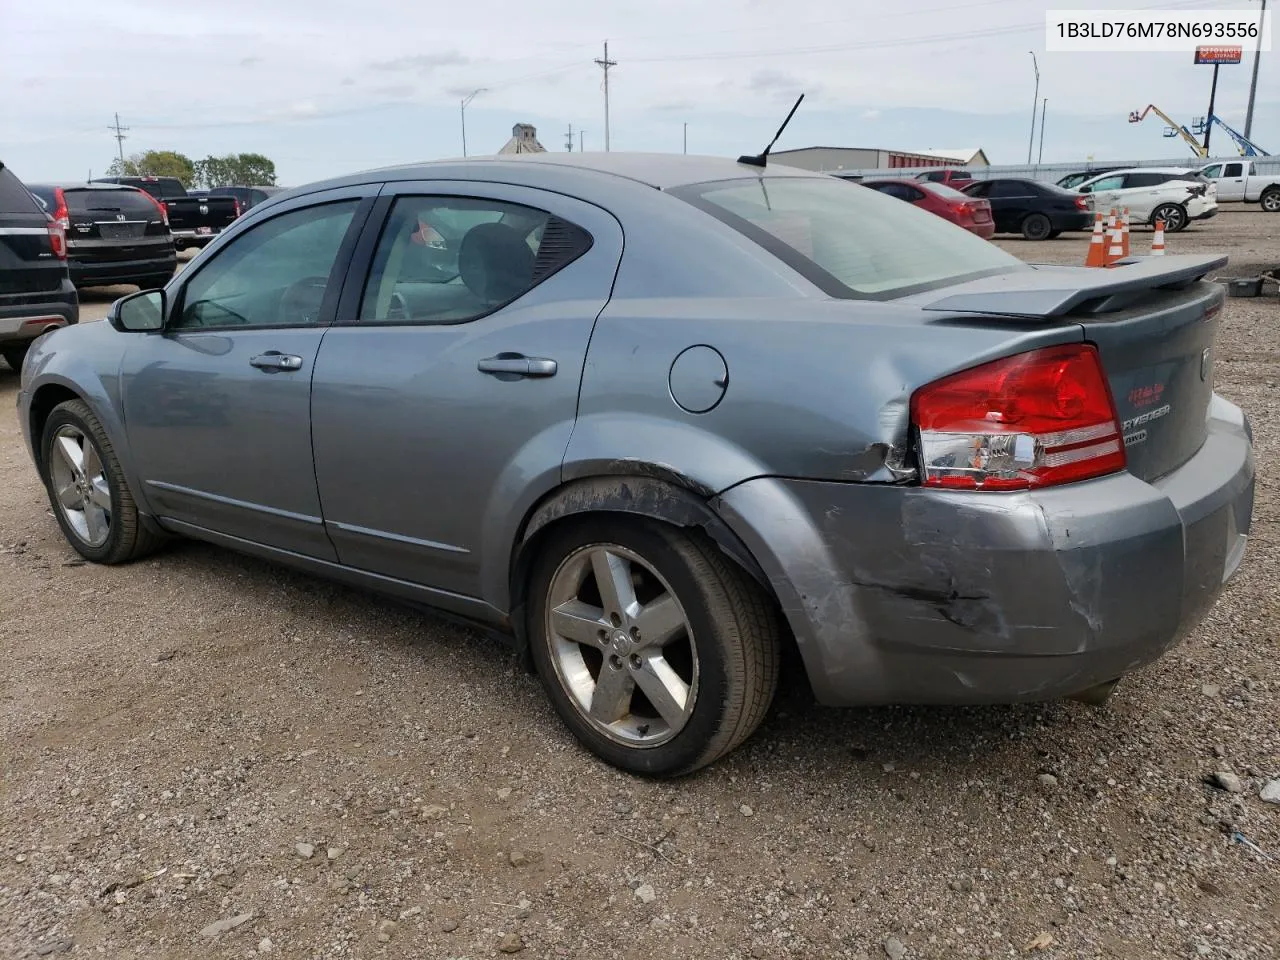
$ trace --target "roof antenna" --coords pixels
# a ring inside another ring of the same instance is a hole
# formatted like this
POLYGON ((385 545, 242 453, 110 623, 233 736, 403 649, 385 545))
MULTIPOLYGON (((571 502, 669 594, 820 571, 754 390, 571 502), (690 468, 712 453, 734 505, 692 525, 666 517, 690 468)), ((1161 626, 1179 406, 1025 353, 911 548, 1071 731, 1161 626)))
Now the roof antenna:
POLYGON ((754 156, 744 155, 739 157, 737 162, 754 166, 763 167, 767 166, 767 157, 772 147, 780 137, 789 123, 804 98, 803 92, 793 106, 772 140, 762 153, 754 156))

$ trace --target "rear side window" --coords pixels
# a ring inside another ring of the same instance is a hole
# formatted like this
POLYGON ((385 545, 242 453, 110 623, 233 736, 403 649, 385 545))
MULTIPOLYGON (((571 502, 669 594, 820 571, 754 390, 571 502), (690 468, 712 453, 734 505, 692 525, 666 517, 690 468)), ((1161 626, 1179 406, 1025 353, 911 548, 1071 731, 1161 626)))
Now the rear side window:
POLYGON ((1223 177, 1239 177, 1243 175, 1243 165, 1240 163, 1230 163, 1225 166, 1223 173, 1223 177))
POLYGON ((1171 177, 1167 174, 1153 173, 1133 173, 1125 175, 1125 188, 1141 188, 1158 186, 1168 181, 1171 177))
MULTIPOLYGON (((590 249, 591 236, 579 227, 544 211, 498 200, 435 196, 416 196, 397 199, 382 233, 362 302, 361 323, 454 324, 476 319, 512 302, 590 249)), ((837 191, 850 193, 847 186, 832 184, 837 191)))
POLYGON ((900 203, 873 190, 851 190, 827 178, 767 177, 695 184, 670 191, 747 236, 799 272, 831 297, 884 299, 980 276, 1026 269, 1021 261, 968 231, 913 205, 900 203))
POLYGON ((8 168, 0 167, 0 213, 11 214, 37 214, 41 212, 39 205, 18 178, 8 168))

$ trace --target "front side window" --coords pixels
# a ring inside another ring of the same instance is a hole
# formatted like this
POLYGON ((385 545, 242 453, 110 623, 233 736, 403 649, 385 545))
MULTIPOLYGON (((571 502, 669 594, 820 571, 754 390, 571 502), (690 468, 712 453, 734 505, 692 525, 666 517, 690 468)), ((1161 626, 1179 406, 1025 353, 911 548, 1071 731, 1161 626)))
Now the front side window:
POLYGON ((1103 178, 1093 183, 1089 189, 1092 191, 1098 191, 1117 190, 1123 187, 1125 179, 1124 175, 1116 175, 1103 178))
POLYGON ((803 275, 830 296, 849 298, 886 298, 979 276, 1028 269, 1021 261, 974 234, 914 205, 899 203, 872 190, 851 190, 827 178, 766 176, 696 184, 669 191, 746 235, 803 275))
POLYGON ((452 324, 476 319, 515 300, 589 249, 592 240, 584 230, 542 210, 497 200, 444 196, 407 196, 396 200, 383 230, 363 296, 360 318, 361 323, 409 323, 452 324))
POLYGON ((197 329, 244 326, 265 327, 309 326, 320 323, 320 308, 339 251, 359 201, 348 200, 296 210, 265 221, 235 238, 185 286, 180 314, 170 322, 170 328, 197 329))
POLYGON ((1220 177, 1222 170, 1222 164, 1215 164, 1203 169, 1202 174, 1204 177, 1212 179, 1220 177))
POLYGON ((1023 184, 1017 181, 998 181, 992 185, 991 198, 1011 198, 1028 196, 1030 192, 1028 188, 1023 184))

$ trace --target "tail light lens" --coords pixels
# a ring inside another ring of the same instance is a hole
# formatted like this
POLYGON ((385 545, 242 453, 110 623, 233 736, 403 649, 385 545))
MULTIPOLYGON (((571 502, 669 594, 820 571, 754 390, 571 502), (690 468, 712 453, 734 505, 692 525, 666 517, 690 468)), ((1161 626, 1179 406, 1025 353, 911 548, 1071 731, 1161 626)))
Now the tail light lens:
POLYGON ((1076 208, 1083 211, 1087 211, 1089 208, 1088 202, 1084 196, 1076 196, 1074 200, 1076 208))
POLYGON ((918 390, 911 399, 911 417, 918 432, 922 477, 925 487, 996 491, 1031 489, 1077 481, 1121 471, 1126 463, 1121 427, 1096 348, 1085 343, 1043 349, 1009 357, 952 375, 918 390))
POLYGON ((48 230, 52 252, 60 260, 67 260, 67 232, 69 228, 69 212, 64 191, 60 188, 55 188, 54 193, 55 205, 48 226, 48 230))
POLYGON ((974 211, 974 204, 970 202, 956 202, 953 206, 953 212, 957 217, 971 219, 974 211))
POLYGON ((160 219, 167 229, 169 225, 167 210, 167 206, 149 193, 142 191, 155 206, 157 210, 160 219))

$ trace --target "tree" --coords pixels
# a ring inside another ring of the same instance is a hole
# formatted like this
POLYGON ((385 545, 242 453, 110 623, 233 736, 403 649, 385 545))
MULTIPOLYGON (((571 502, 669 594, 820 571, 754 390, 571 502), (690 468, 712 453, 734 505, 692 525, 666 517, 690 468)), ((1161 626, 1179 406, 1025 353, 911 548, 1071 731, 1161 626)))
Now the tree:
POLYGON ((226 154, 220 157, 210 156, 195 164, 197 181, 206 188, 237 185, 242 186, 275 186, 277 176, 274 163, 264 155, 253 153, 226 154))
POLYGON ((112 162, 107 171, 108 176, 154 176, 175 177, 181 181, 184 187, 191 187, 196 181, 196 164, 186 156, 173 150, 150 150, 132 155, 122 161, 118 158, 112 162))

